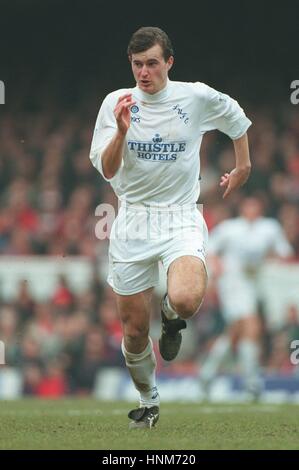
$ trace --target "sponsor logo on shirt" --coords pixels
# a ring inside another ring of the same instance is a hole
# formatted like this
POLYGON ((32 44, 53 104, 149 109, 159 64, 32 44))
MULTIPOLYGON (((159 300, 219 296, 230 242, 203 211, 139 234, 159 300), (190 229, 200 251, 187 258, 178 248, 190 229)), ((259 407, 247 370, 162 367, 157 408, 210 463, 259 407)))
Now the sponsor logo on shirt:
POLYGON ((164 163, 176 161, 180 153, 185 152, 187 141, 171 141, 163 140, 160 134, 156 134, 151 141, 128 141, 128 146, 130 151, 136 153, 136 157, 145 161, 164 163))

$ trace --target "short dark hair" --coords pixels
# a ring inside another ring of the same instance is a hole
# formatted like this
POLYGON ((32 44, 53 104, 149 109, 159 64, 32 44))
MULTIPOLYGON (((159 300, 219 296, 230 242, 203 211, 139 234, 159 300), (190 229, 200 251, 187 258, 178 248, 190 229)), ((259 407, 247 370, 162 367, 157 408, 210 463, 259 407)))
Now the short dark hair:
POLYGON ((157 27, 141 27, 133 34, 130 40, 127 50, 128 56, 131 57, 135 53, 143 52, 158 44, 161 46, 163 52, 163 56, 166 62, 169 58, 169 57, 174 55, 173 47, 169 38, 167 34, 161 29, 157 27))

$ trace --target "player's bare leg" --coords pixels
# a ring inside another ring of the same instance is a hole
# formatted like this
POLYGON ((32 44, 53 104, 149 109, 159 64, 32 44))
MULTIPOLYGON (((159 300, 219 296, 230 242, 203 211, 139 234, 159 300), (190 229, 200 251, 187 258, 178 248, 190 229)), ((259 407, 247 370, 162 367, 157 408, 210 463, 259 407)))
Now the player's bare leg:
POLYGON ((168 271, 168 295, 170 303, 173 308, 181 318, 187 319, 194 315, 198 310, 203 300, 207 285, 207 276, 206 269, 202 260, 194 256, 181 256, 172 262, 168 271))
POLYGON ((117 295, 117 304, 118 310, 122 324, 124 336, 122 344, 122 349, 128 369, 135 387, 140 394, 140 408, 133 410, 128 414, 131 419, 130 428, 138 428, 153 427, 158 420, 159 416, 159 396, 156 385, 155 371, 156 367, 156 361, 151 340, 149 336, 149 331, 151 307, 151 302, 153 287, 147 290, 130 296, 117 295))
POLYGON ((129 352, 137 354, 142 352, 148 344, 148 338, 150 322, 151 306, 151 301, 153 293, 153 287, 145 291, 131 295, 120 295, 116 294, 117 306, 124 333, 124 346, 129 352))
POLYGON ((203 262, 199 258, 192 256, 181 256, 172 262, 168 271, 168 292, 162 302, 162 333, 159 343, 159 347, 161 355, 164 359, 169 361, 175 358, 179 351, 182 339, 181 330, 187 327, 185 320, 189 318, 197 312, 202 302, 207 286, 207 273, 203 262))

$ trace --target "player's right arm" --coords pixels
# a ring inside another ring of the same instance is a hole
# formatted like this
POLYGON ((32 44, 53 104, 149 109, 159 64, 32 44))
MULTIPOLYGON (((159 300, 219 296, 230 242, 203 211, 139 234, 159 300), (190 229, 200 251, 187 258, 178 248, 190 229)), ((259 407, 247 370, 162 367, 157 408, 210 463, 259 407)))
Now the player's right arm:
POLYGON ((111 179, 115 175, 121 164, 123 156, 124 146, 126 135, 130 126, 131 116, 130 108, 135 103, 132 99, 132 94, 125 94, 118 99, 117 104, 114 110, 114 114, 117 126, 117 129, 112 139, 105 149, 102 154, 102 166, 104 175, 107 179, 111 179))
POLYGON ((103 102, 100 110, 98 116, 91 145, 90 158, 93 164, 106 180, 112 179, 116 174, 121 166, 124 153, 124 147, 126 135, 130 125, 131 116, 130 107, 134 104, 131 93, 126 93, 118 98, 116 105, 113 94, 107 96, 103 102))

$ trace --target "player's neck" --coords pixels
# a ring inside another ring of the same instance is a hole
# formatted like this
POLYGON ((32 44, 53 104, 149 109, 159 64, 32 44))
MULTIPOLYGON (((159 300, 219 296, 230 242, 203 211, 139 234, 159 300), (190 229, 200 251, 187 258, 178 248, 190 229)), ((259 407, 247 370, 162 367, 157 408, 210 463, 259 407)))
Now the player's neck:
POLYGON ((161 101, 161 100, 166 98, 169 94, 170 88, 170 81, 168 77, 165 84, 160 90, 153 94, 146 93, 146 92, 142 90, 137 86, 136 87, 138 94, 142 100, 149 102, 156 102, 161 101))

